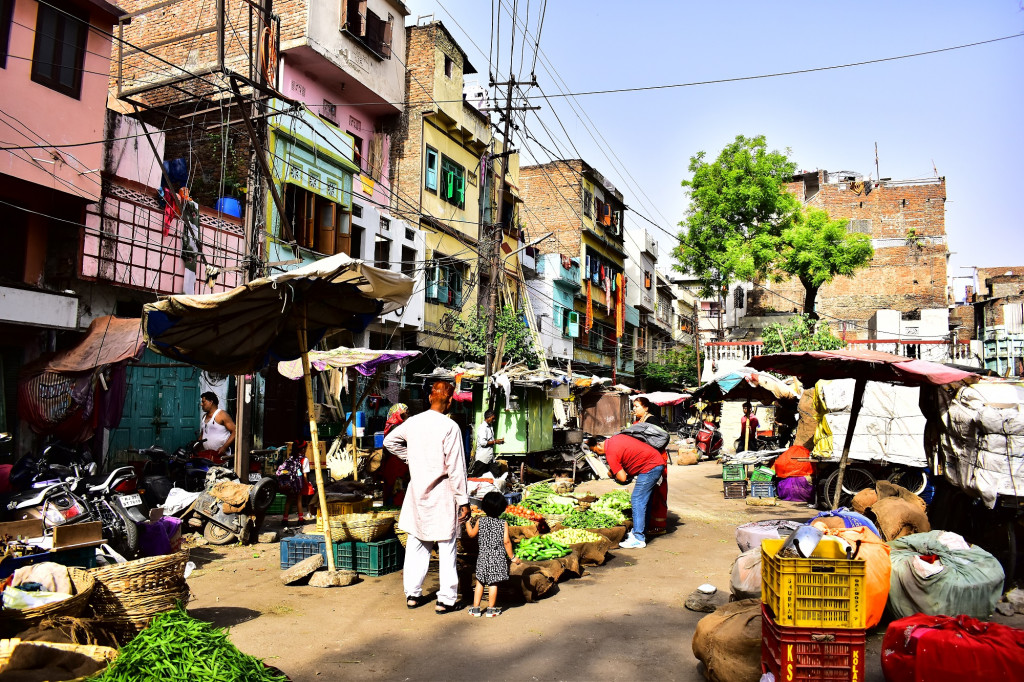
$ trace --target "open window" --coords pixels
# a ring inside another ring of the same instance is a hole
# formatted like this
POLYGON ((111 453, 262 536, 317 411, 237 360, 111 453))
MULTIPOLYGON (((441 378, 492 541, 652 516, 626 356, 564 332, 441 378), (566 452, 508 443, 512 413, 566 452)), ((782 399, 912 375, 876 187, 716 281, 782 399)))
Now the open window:
POLYGON ((438 185, 438 153, 435 149, 426 146, 425 160, 424 187, 429 191, 436 193, 438 185))
POLYGON ((394 31, 394 16, 390 13, 385 17, 379 16, 367 7, 367 0, 342 0, 341 30, 346 32, 356 39, 380 59, 390 59, 392 52, 392 43, 394 31))
POLYGON ((288 218, 292 225, 298 245, 324 255, 332 255, 338 253, 351 254, 351 214, 342 206, 294 184, 288 183, 285 189, 285 208, 288 218))
POLYGON ((435 257, 435 259, 427 264, 425 293, 427 301, 454 308, 461 309, 463 302, 463 294, 465 275, 465 266, 451 259, 443 257, 435 257))
POLYGON ((592 218, 593 216, 593 207, 594 197, 592 192, 585 188, 584 187, 583 196, 583 213, 585 217, 592 218))
POLYGON ((441 197, 447 202, 461 209, 465 204, 465 169, 460 165, 442 155, 441 162, 441 197))

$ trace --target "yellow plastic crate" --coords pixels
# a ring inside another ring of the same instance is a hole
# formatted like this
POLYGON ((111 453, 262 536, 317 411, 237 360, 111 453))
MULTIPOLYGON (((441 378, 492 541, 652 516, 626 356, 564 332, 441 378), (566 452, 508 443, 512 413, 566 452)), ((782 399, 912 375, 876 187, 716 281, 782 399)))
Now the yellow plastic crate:
POLYGON ((809 559, 776 557, 785 540, 765 539, 762 543, 762 600, 773 615, 775 624, 788 627, 861 629, 865 627, 866 608, 865 559, 847 559, 840 544, 826 539, 821 542, 809 559))
MULTIPOLYGON (((327 508, 330 516, 334 517, 348 514, 365 513, 371 510, 372 500, 368 498, 362 500, 351 502, 327 502, 327 508)), ((316 532, 323 532, 323 525, 322 516, 318 510, 316 521, 316 532)))

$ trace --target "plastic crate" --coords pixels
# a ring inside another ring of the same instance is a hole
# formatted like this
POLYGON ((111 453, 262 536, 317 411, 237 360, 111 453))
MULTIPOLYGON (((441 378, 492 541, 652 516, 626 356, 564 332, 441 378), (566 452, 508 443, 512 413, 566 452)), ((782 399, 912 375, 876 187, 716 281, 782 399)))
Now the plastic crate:
POLYGON ((861 629, 865 627, 866 606, 865 559, 847 559, 841 545, 837 542, 821 541, 810 558, 783 558, 775 556, 785 541, 781 539, 766 539, 761 542, 762 560, 762 600, 774 615, 776 624, 788 627, 861 629))
POLYGON ((79 548, 53 551, 21 557, 5 559, 0 565, 0 579, 4 579, 11 575, 19 568, 45 562, 51 562, 70 567, 93 568, 97 565, 95 547, 79 548))
POLYGON ((401 570, 404 557, 404 548, 397 538, 390 538, 381 541, 368 543, 360 542, 355 542, 355 569, 358 573, 375 577, 389 574, 401 570))
POLYGON ((862 629, 834 629, 787 627, 781 626, 774 622, 768 609, 762 603, 762 644, 761 663, 762 673, 772 672, 776 680, 843 682, 861 681, 865 679, 865 653, 866 631, 862 629))
MULTIPOLYGON (((286 569, 312 556, 319 554, 323 557, 326 565, 326 542, 322 536, 307 534, 300 534, 290 537, 286 537, 280 543, 280 566, 282 570, 286 569)), ((333 543, 336 569, 341 570, 354 570, 354 555, 352 542, 333 543)))
POLYGON ((286 498, 285 494, 277 493, 272 503, 270 504, 265 513, 267 515, 282 515, 286 498))
POLYGON ((750 479, 752 481, 759 481, 770 482, 774 480, 774 472, 770 467, 758 466, 751 472, 750 479))
POLYGON ((503 494, 506 500, 508 505, 515 505, 520 503, 522 499, 522 492, 509 492, 503 494))
POLYGON ((747 495, 748 482, 744 480, 745 481, 726 481, 723 483, 724 499, 745 499, 747 495))
POLYGON ((772 498, 776 497, 776 483, 769 481, 756 481, 752 480, 750 483, 750 496, 757 498, 772 498))
POLYGON ((746 481, 747 478, 745 465, 741 464, 722 464, 722 481, 746 481))

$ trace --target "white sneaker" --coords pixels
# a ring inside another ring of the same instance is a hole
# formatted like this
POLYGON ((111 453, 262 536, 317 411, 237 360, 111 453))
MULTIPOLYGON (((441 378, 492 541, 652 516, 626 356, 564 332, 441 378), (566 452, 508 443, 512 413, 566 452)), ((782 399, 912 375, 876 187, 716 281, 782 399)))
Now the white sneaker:
POLYGON ((646 542, 636 539, 632 534, 623 541, 619 543, 619 548, 629 549, 646 548, 646 542))

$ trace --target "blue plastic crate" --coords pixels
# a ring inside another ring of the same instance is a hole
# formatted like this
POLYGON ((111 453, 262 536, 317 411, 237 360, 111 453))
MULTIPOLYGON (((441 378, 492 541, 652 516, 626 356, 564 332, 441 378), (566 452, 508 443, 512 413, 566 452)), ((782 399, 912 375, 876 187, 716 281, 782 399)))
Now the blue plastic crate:
POLYGON ((362 574, 375 577, 386 575, 401 570, 404 558, 404 548, 397 538, 390 538, 381 541, 368 543, 355 542, 355 570, 362 574))
POLYGON ((19 568, 45 562, 51 562, 70 567, 92 568, 96 567, 96 547, 87 547, 46 552, 29 556, 14 558, 9 558, 0 563, 0 579, 4 579, 11 575, 19 568))
POLYGON ((504 494, 508 505, 515 505, 519 503, 522 499, 522 492, 509 492, 504 494))
MULTIPOLYGON (((280 565, 282 570, 290 567, 309 557, 319 554, 323 557, 326 565, 326 544, 324 539, 321 535, 301 534, 284 538, 280 544, 280 565)), ((341 570, 354 570, 354 555, 352 542, 333 543, 336 569, 341 570)))
POLYGON ((750 486, 750 496, 757 498, 771 498, 776 497, 776 483, 769 481, 751 481, 750 486))

